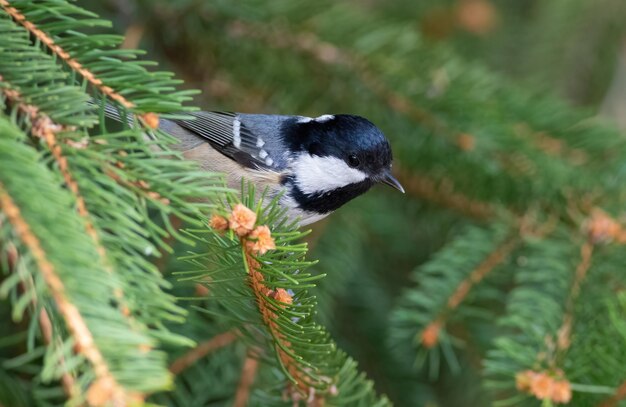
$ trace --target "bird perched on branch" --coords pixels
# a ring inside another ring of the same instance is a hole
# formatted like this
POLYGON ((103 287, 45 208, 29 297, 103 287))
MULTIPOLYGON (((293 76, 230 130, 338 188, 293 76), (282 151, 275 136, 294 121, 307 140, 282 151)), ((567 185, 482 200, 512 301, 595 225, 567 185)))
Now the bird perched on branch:
MULTIPOLYGON (((260 190, 268 188, 270 198, 282 193, 279 203, 285 207, 290 218, 299 218, 302 225, 310 224, 325 217, 352 199, 364 193, 377 183, 384 183, 404 193, 403 187, 391 174, 392 154, 388 140, 378 128, 365 118, 352 115, 325 115, 314 118, 295 116, 210 112, 193 112, 190 119, 159 119, 158 127, 181 142, 174 147, 181 151, 186 158, 197 161, 203 169, 226 174, 229 186, 238 187, 244 178, 255 183, 260 190)), ((119 120, 120 115, 113 106, 105 106, 105 112, 108 116, 119 120)))

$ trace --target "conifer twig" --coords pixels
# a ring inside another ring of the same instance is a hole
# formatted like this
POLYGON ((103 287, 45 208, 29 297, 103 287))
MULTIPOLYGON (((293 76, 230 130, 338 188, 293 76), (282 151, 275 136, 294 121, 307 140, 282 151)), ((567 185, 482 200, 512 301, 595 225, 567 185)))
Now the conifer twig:
POLYGON ((236 392, 233 407, 246 407, 249 398, 251 387, 255 379, 257 373, 259 362, 257 358, 253 355, 249 354, 244 361, 240 380, 236 392))
POLYGON ((124 34, 124 42, 120 45, 120 49, 133 49, 137 48, 144 34, 145 29, 145 25, 141 23, 133 23, 127 28, 124 34))
MULTIPOLYGON (((564 372, 557 366, 557 353, 566 351, 570 347, 575 302, 579 295, 581 286, 587 275, 590 268, 594 247, 590 234, 580 248, 580 254, 581 258, 576 268, 569 295, 566 302, 562 325, 557 331, 556 348, 551 337, 547 338, 546 342, 551 349, 547 354, 549 355, 549 369, 529 370, 517 372, 516 377, 516 388, 521 392, 529 393, 542 400, 550 400, 557 403, 568 403, 571 399, 572 391, 570 382, 566 377, 564 372)), ((542 352, 536 356, 538 361, 546 357, 546 352, 542 352)))
POLYGON ((238 337, 238 330, 235 329, 221 333, 210 339, 201 343, 181 357, 172 362, 169 368, 170 372, 176 375, 189 367, 205 356, 216 350, 226 346, 235 341, 238 337))
MULTIPOLYGON (((35 106, 26 103, 18 91, 4 88, 2 91, 10 102, 13 103, 28 117, 31 122, 31 133, 36 137, 43 139, 48 146, 56 162, 66 184, 76 200, 76 205, 78 213, 84 219, 86 232, 93 241, 102 262, 104 269, 111 275, 116 274, 109 262, 107 253, 100 239, 100 237, 93 223, 91 215, 87 207, 84 197, 80 192, 79 187, 70 170, 67 158, 63 154, 61 146, 57 143, 57 133, 70 130, 72 129, 54 122, 49 116, 42 112, 35 106)), ((114 291, 115 298, 120 302, 120 310, 124 316, 129 317, 131 312, 124 298, 124 294, 122 288, 114 291)))
POLYGON ((56 55, 82 76, 90 83, 108 97, 128 109, 134 108, 134 104, 126 99, 125 97, 111 88, 103 84, 103 81, 96 77, 96 75, 75 59, 65 50, 54 42, 52 38, 33 23, 27 20, 26 16, 20 12, 17 8, 11 6, 9 0, 0 0, 0 6, 17 22, 25 28, 36 38, 47 47, 56 55))
POLYGON ((298 361, 291 343, 279 327, 277 310, 268 303, 268 298, 274 299, 277 307, 284 308, 293 302, 292 295, 286 290, 282 288, 271 289, 265 285, 265 278, 261 271, 262 265, 254 256, 265 254, 268 250, 275 250, 276 246, 269 227, 264 225, 256 226, 257 216, 255 212, 241 204, 236 204, 233 209, 228 220, 219 215, 213 215, 209 224, 211 228, 219 232, 223 232, 229 229, 239 237, 245 269, 248 275, 248 282, 256 299, 256 303, 263 322, 267 328, 274 342, 274 347, 280 363, 293 385, 288 386, 289 397, 295 402, 303 399, 320 402, 324 399, 324 394, 317 392, 316 387, 329 388, 332 380, 325 381, 323 377, 318 379, 307 373, 298 361))
POLYGON ((67 186, 74 195, 76 200, 77 210, 80 216, 84 218, 88 235, 94 240, 99 254, 104 258, 106 255, 105 250, 102 246, 98 235, 93 224, 83 196, 80 194, 78 185, 74 178, 70 172, 67 160, 62 154, 62 149, 58 144, 56 138, 56 134, 62 131, 72 130, 71 129, 54 122, 50 117, 43 113, 35 106, 26 103, 18 91, 10 89, 3 88, 2 91, 10 102, 17 106, 17 108, 27 116, 31 123, 32 127, 31 131, 34 136, 43 139, 48 146, 57 164, 67 186))
POLYGON ((453 294, 448 300, 447 304, 448 310, 454 310, 465 298, 472 287, 477 284, 498 265, 503 262, 516 246, 519 240, 513 238, 504 242, 498 247, 475 269, 471 273, 457 288, 453 294))
POLYGON ((282 348, 284 347, 289 349, 291 345, 284 337, 280 330, 276 322, 277 314, 267 307, 264 297, 269 296, 276 295, 277 292, 269 289, 263 282, 264 278, 260 271, 261 265, 253 256, 244 239, 242 237, 241 242, 244 251, 244 255, 249 277, 249 282, 252 289, 257 300, 257 304, 263 320, 275 340, 281 342, 283 346, 276 346, 276 350, 281 361, 291 376, 296 380, 298 388, 306 395, 310 391, 306 378, 302 376, 293 357, 282 348))
POLYGON ((495 208, 489 203, 474 200, 461 193, 454 191, 453 183, 449 180, 440 180, 439 185, 432 179, 414 172, 409 172, 395 165, 398 178, 408 193, 418 198, 427 200, 436 204, 444 206, 456 211, 466 216, 477 219, 484 220, 493 216, 495 212, 495 208))
MULTIPOLYGON (((39 325, 43 340, 46 345, 51 345, 53 338, 53 329, 51 321, 46 309, 42 307, 38 317, 39 325)), ((73 398, 77 393, 77 388, 74 378, 69 373, 64 371, 61 377, 61 382, 64 392, 69 399, 73 398)), ((7 254, 8 272, 12 273, 16 272, 20 274, 16 269, 19 257, 16 247, 10 241, 6 247, 7 254)), ((30 289, 35 289, 35 284, 32 276, 28 275, 25 279, 21 279, 21 283, 24 293, 30 289)), ((36 310, 37 299, 35 295, 31 300, 32 307, 36 310)), ((61 355, 60 362, 61 365, 66 364, 64 359, 61 355)))
POLYGON ((564 140, 553 137, 545 132, 534 131, 526 124, 520 124, 515 126, 513 134, 530 142, 538 149, 548 155, 561 158, 567 161, 574 166, 579 166, 585 164, 588 160, 588 156, 585 151, 575 148, 569 147, 564 140))
MULTIPOLYGON (((53 337, 52 336, 52 325, 48 314, 44 307, 42 308, 39 315, 39 323, 43 338, 46 345, 52 344, 53 337)), ((64 392, 69 399, 71 399, 77 395, 78 391, 76 383, 72 375, 64 371, 61 377, 61 381, 64 392)), ((59 363, 64 366, 65 364, 65 359, 61 355, 59 363)))
MULTIPOLYGON (((121 93, 108 86, 90 70, 70 55, 70 53, 57 44, 50 36, 39 28, 32 22, 28 20, 24 14, 10 4, 9 0, 0 0, 0 6, 13 19, 20 24, 59 58, 65 62, 68 66, 79 74, 93 86, 109 98, 127 109, 132 109, 136 107, 134 103, 125 98, 121 93)), ((155 129, 158 127, 159 119, 158 113, 146 112, 138 115, 142 122, 148 127, 155 129)))
POLYGON ((109 177, 119 184, 123 186, 137 189, 147 197, 152 200, 157 201, 164 205, 170 205, 170 200, 157 192, 150 189, 150 184, 144 180, 140 179, 131 181, 124 179, 117 174, 115 168, 124 168, 125 164, 120 161, 115 162, 115 167, 111 163, 106 163, 104 166, 104 173, 109 177))
POLYGON ((566 305, 565 312, 562 324, 558 331, 557 339, 557 345, 560 350, 565 350, 569 347, 571 342, 570 339, 573 322, 573 315, 575 303, 579 295, 582 283, 585 279, 589 270, 593 253, 594 246, 592 242, 587 239, 581 246, 580 251, 581 259, 576 268, 574 279, 566 305))
POLYGON ((75 350, 92 363, 96 379, 92 384, 87 394, 88 401, 95 406, 103 405, 109 402, 119 405, 124 405, 130 396, 117 382, 111 373, 109 367, 95 344, 93 336, 78 309, 68 299, 65 292, 65 288, 54 267, 50 262, 38 239, 32 232, 29 225, 21 215, 20 211, 2 184, 0 184, 0 207, 13 227, 17 235, 29 250, 36 262, 52 298, 65 321, 68 329, 76 343, 75 350))
POLYGON ((456 309, 469 293, 473 286, 477 284, 498 265, 503 262, 517 245, 519 241, 517 238, 509 238, 497 247, 486 257, 484 261, 477 266, 457 287, 454 292, 447 301, 445 309, 440 312, 439 316, 425 327, 421 334, 421 340, 423 345, 427 348, 431 348, 437 344, 440 330, 444 324, 450 312, 456 309))
POLYGON ((624 381, 617 389, 613 395, 600 403, 597 407, 617 407, 621 401, 626 400, 626 381, 624 381))
MULTIPOLYGON (((161 247, 159 250, 160 256, 155 262, 155 266, 162 272, 164 271, 168 260, 170 256, 170 252, 161 247)), ((183 226, 183 220, 179 217, 173 214, 169 215, 169 216, 169 221, 173 229, 178 230, 183 226)), ((172 234, 168 234, 168 235, 164 237, 163 241, 167 246, 171 246, 175 239, 172 234)))

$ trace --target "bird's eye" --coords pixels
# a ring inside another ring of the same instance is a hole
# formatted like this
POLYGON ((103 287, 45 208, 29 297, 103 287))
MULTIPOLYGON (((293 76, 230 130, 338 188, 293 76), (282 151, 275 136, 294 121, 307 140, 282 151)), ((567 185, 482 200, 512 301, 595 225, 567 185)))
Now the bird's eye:
POLYGON ((349 166, 353 168, 358 167, 360 163, 359 159, 358 158, 355 154, 352 154, 348 156, 348 160, 347 161, 349 166))

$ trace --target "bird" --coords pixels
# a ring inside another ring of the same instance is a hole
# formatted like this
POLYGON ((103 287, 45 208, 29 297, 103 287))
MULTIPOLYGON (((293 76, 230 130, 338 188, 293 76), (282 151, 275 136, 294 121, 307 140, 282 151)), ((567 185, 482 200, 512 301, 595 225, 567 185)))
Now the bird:
MULTIPOLYGON (((392 174, 392 150, 386 137, 372 122, 360 116, 349 114, 325 114, 318 117, 203 111, 185 112, 191 118, 179 119, 160 118, 157 127, 179 140, 174 148, 182 153, 185 158, 198 162, 201 168, 207 171, 225 173, 229 187, 238 188, 243 178, 254 183, 259 190, 266 190, 269 198, 279 197, 278 202, 290 219, 298 220, 300 225, 308 225, 324 218, 348 202, 366 192, 377 183, 386 184, 404 193, 402 185, 392 174)), ((107 105, 104 112, 107 116, 120 120, 121 115, 114 107, 107 105)))

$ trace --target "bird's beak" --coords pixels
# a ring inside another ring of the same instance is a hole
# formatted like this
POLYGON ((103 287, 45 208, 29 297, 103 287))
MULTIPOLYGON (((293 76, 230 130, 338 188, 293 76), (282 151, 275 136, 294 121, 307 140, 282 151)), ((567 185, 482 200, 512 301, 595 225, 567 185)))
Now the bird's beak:
POLYGON ((403 193, 405 193, 404 189, 400 183, 396 178, 394 178, 390 171, 386 171, 379 179, 379 182, 386 184, 394 188, 403 193))

